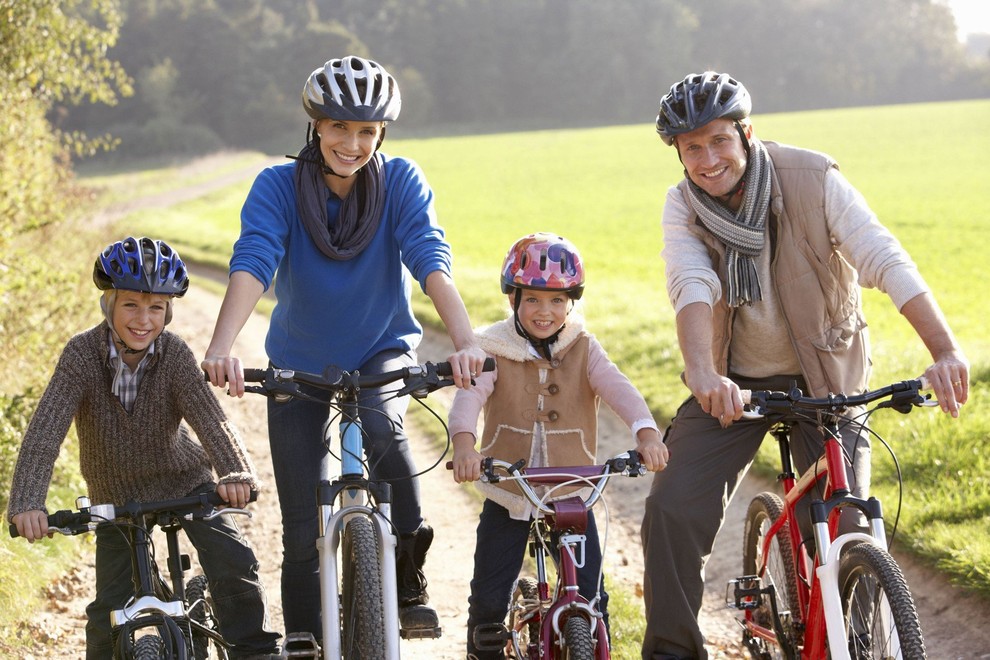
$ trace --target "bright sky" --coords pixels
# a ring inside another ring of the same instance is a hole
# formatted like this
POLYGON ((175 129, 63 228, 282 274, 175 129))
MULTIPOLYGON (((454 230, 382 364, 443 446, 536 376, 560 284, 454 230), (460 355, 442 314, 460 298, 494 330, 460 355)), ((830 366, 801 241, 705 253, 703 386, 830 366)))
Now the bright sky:
POLYGON ((944 0, 954 13, 960 37, 963 41, 968 33, 990 33, 990 2, 986 0, 944 0))

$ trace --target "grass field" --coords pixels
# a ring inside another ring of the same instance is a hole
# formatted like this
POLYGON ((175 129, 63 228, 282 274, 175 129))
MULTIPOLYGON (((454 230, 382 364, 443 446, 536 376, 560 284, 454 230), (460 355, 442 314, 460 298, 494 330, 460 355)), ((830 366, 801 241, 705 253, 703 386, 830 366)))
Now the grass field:
MULTIPOLYGON (((990 518, 990 462, 984 449, 990 429, 987 401, 990 376, 990 335, 984 328, 984 287, 990 273, 982 248, 990 213, 985 155, 990 152, 990 101, 976 101, 754 116, 757 136, 828 152, 916 259, 973 364, 972 397, 961 419, 954 422, 927 410, 906 418, 876 417, 874 426, 895 447, 904 479, 903 505, 898 530, 900 540, 967 586, 990 596, 990 549, 986 532, 990 518)), ((387 152, 411 157, 423 167, 436 193, 438 213, 454 249, 456 280, 475 323, 493 322, 506 312, 497 282, 504 251, 517 237, 539 230, 563 233, 581 248, 589 277, 583 306, 590 326, 617 363, 644 392, 658 420, 666 421, 687 393, 679 381, 680 362, 672 312, 665 294, 659 225, 664 192, 683 175, 674 150, 663 145, 649 124, 580 130, 548 131, 422 140, 388 140, 387 152)), ((168 210, 137 214, 125 222, 128 232, 153 234, 174 243, 184 256, 224 264, 238 231, 240 206, 250 183, 244 183, 168 210)), ((882 293, 869 291, 865 298, 874 348, 874 384, 917 376, 931 360, 920 341, 882 293)), ((873 484, 892 522, 898 494, 894 462, 878 447, 873 484)), ((427 302, 418 300, 422 318, 436 320, 427 302)))

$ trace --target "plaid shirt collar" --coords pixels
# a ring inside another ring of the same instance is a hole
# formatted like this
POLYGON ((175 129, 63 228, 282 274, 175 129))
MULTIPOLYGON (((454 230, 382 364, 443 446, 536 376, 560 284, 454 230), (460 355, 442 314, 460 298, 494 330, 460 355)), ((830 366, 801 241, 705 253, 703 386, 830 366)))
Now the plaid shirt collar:
POLYGON ((130 367, 121 358, 114 341, 112 333, 108 333, 109 352, 108 365, 113 376, 112 390, 128 413, 132 412, 141 380, 155 352, 155 346, 156 342, 152 342, 136 368, 132 371, 130 367))

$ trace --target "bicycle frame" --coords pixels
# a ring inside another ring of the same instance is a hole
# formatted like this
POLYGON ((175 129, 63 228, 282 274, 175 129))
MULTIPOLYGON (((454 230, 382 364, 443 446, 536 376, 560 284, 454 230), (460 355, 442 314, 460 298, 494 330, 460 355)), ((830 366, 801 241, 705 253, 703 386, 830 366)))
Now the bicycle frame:
MULTIPOLYGON (((832 411, 818 417, 824 443, 822 454, 803 474, 796 476, 793 471, 790 450, 791 422, 784 420, 775 422, 769 430, 779 444, 782 471, 778 478, 782 489, 783 511, 767 530, 762 542, 760 562, 755 576, 748 576, 729 582, 735 589, 735 606, 745 610, 742 626, 753 636, 779 646, 786 656, 796 656, 797 650, 790 647, 790 640, 778 637, 783 630, 773 587, 762 589, 752 586, 751 579, 765 577, 775 538, 783 534, 789 539, 796 580, 793 585, 799 612, 790 614, 796 621, 796 629, 804 631, 800 657, 806 659, 830 657, 834 660, 849 660, 850 656, 839 584, 840 558, 849 544, 866 543, 888 551, 881 504, 875 497, 863 499, 852 496, 839 434, 839 417, 832 411), (812 502, 810 509, 815 545, 814 558, 807 552, 799 526, 796 508, 799 501, 821 488, 823 497, 812 502), (867 518, 869 533, 857 532, 838 534, 841 510, 847 507, 858 509, 867 518), (770 593, 774 619, 769 628, 756 620, 754 612, 763 593, 770 593)), ((882 597, 879 615, 883 630, 890 632, 889 649, 895 657, 900 657, 900 644, 889 602, 882 597)))
POLYGON ((522 469, 523 460, 513 464, 487 457, 483 464, 483 478, 492 483, 506 479, 516 480, 523 494, 537 510, 530 528, 530 542, 534 551, 537 579, 537 598, 535 602, 527 602, 512 630, 506 631, 517 657, 533 660, 562 658, 565 651, 565 624, 570 617, 579 616, 587 620, 596 660, 610 660, 610 652, 607 631, 602 613, 578 591, 577 571, 584 566, 588 513, 600 498, 609 479, 618 474, 637 476, 646 473, 634 449, 608 461, 603 465, 522 469), (557 579, 551 596, 547 567, 550 540, 553 533, 558 534, 556 565, 557 579), (557 488, 575 486, 591 486, 593 492, 585 499, 576 495, 547 502, 557 488), (527 648, 520 648, 519 633, 533 622, 540 623, 540 640, 530 640, 527 648), (534 484, 552 487, 547 495, 542 497, 533 490, 534 484), (496 466, 512 476, 502 478, 493 472, 496 466))
MULTIPOLYGON (((388 483, 376 483, 364 478, 363 466, 360 458, 363 454, 362 428, 356 416, 345 412, 340 422, 341 456, 341 475, 339 480, 322 482, 318 490, 318 504, 320 511, 320 529, 317 541, 320 560, 321 602, 324 614, 322 621, 324 658, 336 660, 342 657, 340 626, 340 607, 338 583, 338 552, 345 524, 354 516, 364 516, 371 520, 377 535, 379 552, 378 561, 384 601, 385 658, 399 658, 399 627, 395 555, 397 540, 391 525, 391 489, 388 483), (341 506, 335 509, 334 503, 339 500, 341 506)), ((356 406, 356 395, 352 394, 343 403, 356 406)))

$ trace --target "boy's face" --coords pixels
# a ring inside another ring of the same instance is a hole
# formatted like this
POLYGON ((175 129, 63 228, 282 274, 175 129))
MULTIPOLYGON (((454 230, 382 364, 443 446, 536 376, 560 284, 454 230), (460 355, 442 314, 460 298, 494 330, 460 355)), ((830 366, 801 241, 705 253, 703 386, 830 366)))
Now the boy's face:
POLYGON ((118 289, 112 317, 113 327, 125 344, 132 350, 139 351, 146 349, 164 330, 166 312, 170 303, 169 296, 162 294, 151 294, 118 289))
MULTIPOLYGON (((550 337, 563 326, 570 308, 570 298, 566 293, 555 291, 546 291, 526 289, 521 289, 521 300, 518 310, 518 318, 523 327, 532 338, 543 339, 550 337)), ((510 307, 514 304, 515 292, 509 294, 510 307)))

